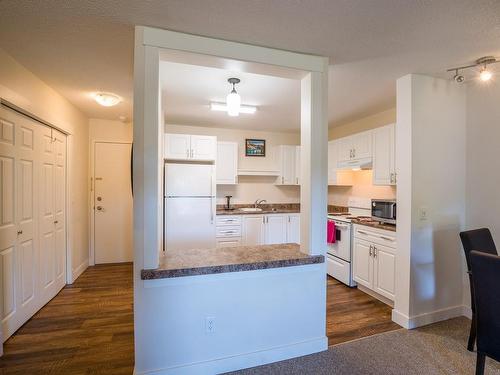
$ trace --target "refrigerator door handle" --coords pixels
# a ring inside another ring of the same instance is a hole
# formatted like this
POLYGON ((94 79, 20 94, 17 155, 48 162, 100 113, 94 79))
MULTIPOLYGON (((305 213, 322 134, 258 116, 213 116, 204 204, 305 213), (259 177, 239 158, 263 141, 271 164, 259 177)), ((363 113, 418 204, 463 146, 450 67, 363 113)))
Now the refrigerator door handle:
POLYGON ((210 197, 211 215, 211 224, 214 224, 214 205, 213 198, 214 200, 213 194, 214 176, 213 169, 212 167, 211 180, 210 197))

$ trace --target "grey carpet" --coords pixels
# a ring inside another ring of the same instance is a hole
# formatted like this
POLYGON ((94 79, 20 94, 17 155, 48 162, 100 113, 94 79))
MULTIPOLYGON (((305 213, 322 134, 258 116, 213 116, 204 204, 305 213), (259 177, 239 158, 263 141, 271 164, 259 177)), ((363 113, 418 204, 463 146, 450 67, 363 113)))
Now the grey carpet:
MULTIPOLYGON (((230 373, 234 375, 245 375, 284 374, 288 375, 319 374, 403 374, 407 375, 462 374, 473 375, 475 371, 475 363, 476 353, 470 353, 466 349, 470 320, 463 318, 457 318, 438 323, 410 331, 402 329, 373 336, 354 341, 333 346, 324 352, 230 373)), ((485 374, 500 374, 500 364, 488 358, 485 374)))

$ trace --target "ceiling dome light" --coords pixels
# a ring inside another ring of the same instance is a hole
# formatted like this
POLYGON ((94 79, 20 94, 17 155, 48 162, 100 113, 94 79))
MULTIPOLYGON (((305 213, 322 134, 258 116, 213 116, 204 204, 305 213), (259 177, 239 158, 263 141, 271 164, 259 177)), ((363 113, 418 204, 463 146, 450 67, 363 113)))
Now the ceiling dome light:
POLYGON ((237 78, 231 78, 227 80, 233 87, 232 86, 232 91, 227 95, 226 100, 227 110, 227 114, 230 116, 239 116, 240 109, 241 103, 241 99, 240 95, 236 92, 235 88, 235 84, 238 84, 241 80, 237 78))
POLYGON ((492 78, 492 74, 489 70, 488 72, 486 65, 481 69, 479 77, 481 81, 485 82, 490 80, 492 78))
POLYGON ((108 107, 114 106, 121 102, 121 98, 118 96, 114 94, 110 93, 101 92, 96 94, 95 94, 94 98, 97 103, 103 106, 108 107))

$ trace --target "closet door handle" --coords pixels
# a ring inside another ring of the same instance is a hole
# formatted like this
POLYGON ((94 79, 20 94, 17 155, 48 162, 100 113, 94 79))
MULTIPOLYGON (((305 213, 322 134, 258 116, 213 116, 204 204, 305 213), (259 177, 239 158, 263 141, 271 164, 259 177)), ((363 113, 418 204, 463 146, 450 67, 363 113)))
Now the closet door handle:
POLYGON ((54 224, 58 224, 58 220, 56 220, 55 219, 54 224))
POLYGON ((20 235, 24 232, 22 230, 18 230, 17 233, 17 235, 20 235))
POLYGON ((373 250, 373 245, 370 245, 369 250, 369 255, 371 258, 373 250))

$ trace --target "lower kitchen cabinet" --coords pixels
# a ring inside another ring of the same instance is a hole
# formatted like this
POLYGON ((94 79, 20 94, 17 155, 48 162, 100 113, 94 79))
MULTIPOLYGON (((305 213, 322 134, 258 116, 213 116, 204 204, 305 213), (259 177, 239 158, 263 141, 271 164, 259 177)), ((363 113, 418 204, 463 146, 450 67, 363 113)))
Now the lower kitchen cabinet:
POLYGON ((260 245, 264 244, 264 215, 244 215, 242 221, 243 225, 242 232, 242 241, 244 246, 260 245))
POLYGON ((239 237, 235 238, 217 238, 216 243, 216 247, 221 248, 226 247, 230 247, 241 246, 242 244, 241 238, 239 237))
POLYGON ((363 286, 393 302, 395 294, 396 256, 396 237, 394 232, 369 227, 360 225, 355 225, 354 230, 353 261, 353 275, 354 279, 358 284, 363 286))
POLYGON ((287 229, 286 231, 287 235, 286 242, 289 243, 295 243, 300 244, 300 214, 290 214, 289 216, 288 214, 287 225, 287 229))

